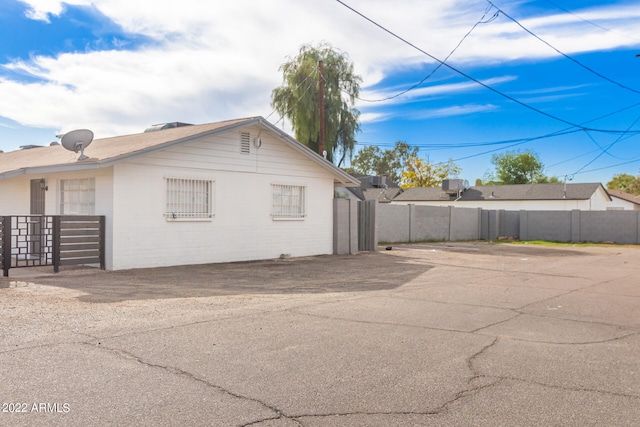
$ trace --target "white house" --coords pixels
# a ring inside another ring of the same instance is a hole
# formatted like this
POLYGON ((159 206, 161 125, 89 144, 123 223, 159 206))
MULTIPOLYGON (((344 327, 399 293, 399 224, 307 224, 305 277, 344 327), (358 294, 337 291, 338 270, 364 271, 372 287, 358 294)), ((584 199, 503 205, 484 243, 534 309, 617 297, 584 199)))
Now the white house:
POLYGON ((446 192, 439 188, 412 188, 406 189, 392 200, 392 204, 409 204, 433 206, 448 206, 486 209, 491 210, 578 210, 599 211, 620 205, 613 202, 606 189, 599 183, 569 183, 565 184, 532 184, 485 186, 473 186, 460 192, 446 192))
POLYGON ((59 146, 32 148, 0 154, 0 215, 44 214, 49 215, 74 214, 104 215, 106 219, 106 268, 112 270, 147 267, 277 258, 282 254, 305 256, 333 253, 333 202, 335 186, 359 186, 359 182, 260 117, 254 117, 200 125, 186 125, 136 134, 95 140, 84 150, 89 159, 77 160, 78 155, 59 146), (37 201, 43 198, 45 202, 38 207, 37 201))
POLYGON ((633 195, 619 190, 607 190, 612 199, 612 203, 608 210, 640 210, 640 196, 633 195))
POLYGON ((375 176, 360 174, 352 174, 350 175, 360 182, 360 186, 356 187, 336 187, 336 193, 338 197, 357 201, 376 200, 380 203, 390 203, 396 195, 398 195, 402 190, 399 185, 394 182, 389 180, 384 176, 375 176))

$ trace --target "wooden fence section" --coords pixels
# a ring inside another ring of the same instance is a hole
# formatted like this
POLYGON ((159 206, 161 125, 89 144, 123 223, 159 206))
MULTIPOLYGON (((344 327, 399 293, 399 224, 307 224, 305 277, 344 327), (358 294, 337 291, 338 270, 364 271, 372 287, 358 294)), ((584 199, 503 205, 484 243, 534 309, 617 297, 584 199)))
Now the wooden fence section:
POLYGON ((54 272, 58 272, 60 266, 93 264, 99 265, 101 269, 105 269, 105 216, 58 215, 54 216, 36 215, 24 215, 22 216, 0 216, 0 266, 6 278, 10 268, 53 265, 54 272))

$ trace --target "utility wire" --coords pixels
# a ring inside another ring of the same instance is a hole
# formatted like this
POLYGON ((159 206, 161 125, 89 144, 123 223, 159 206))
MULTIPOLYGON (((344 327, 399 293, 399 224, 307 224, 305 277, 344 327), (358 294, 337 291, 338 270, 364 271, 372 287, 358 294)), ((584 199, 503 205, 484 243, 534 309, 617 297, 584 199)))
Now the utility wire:
MULTIPOLYGON (((576 174, 584 170, 585 168, 593 163, 603 155, 608 152, 608 150, 621 141, 624 134, 621 134, 615 141, 605 148, 602 152, 575 172, 573 173, 576 174)), ((640 116, 638 116, 634 121, 628 128, 627 130, 630 130, 639 120, 640 122, 640 116)))
POLYGON ((636 159, 629 161, 612 165, 602 167, 588 170, 579 172, 572 175, 578 174, 581 174, 593 172, 612 168, 629 164, 635 163, 640 161, 640 160, 636 159))
POLYGON ((587 128, 538 109, 496 89, 481 81, 469 75, 432 55, 373 20, 345 3, 341 0, 335 0, 345 7, 382 30, 418 51, 438 62, 455 72, 497 94, 528 109, 552 119, 580 129, 589 130, 596 132, 619 133, 622 131, 598 129, 594 128, 587 128))
POLYGON ((623 36, 630 39, 635 40, 640 40, 627 34, 619 32, 614 30, 600 25, 590 20, 586 19, 571 11, 550 0, 544 0, 548 3, 552 5, 566 13, 571 15, 582 21, 594 26, 605 31, 615 33, 623 36))
MULTIPOLYGON (((308 75, 299 83, 296 86, 294 90, 296 90, 305 83, 312 77, 315 77, 315 73, 312 73, 308 75)), ((304 91, 301 95, 301 97, 305 95, 309 90, 312 86, 308 84, 304 91)), ((279 122, 284 120, 285 116, 283 115, 272 125, 276 126, 279 122)), ((295 103, 286 111, 285 115, 289 113, 296 106, 295 103)), ((275 109, 265 118, 267 119, 277 111, 277 109, 275 109)))
POLYGON ((393 95, 384 98, 376 99, 365 99, 358 97, 355 98, 364 102, 382 102, 396 98, 422 85, 427 80, 435 74, 442 66, 456 51, 478 25, 491 22, 497 18, 499 14, 499 12, 494 13, 494 15, 484 22, 484 19, 489 12, 493 7, 489 5, 482 16, 462 38, 454 48, 445 58, 443 62, 439 62, 437 66, 426 76, 420 81, 407 89, 393 95))
POLYGON ((489 4, 498 10, 498 12, 516 24, 526 32, 540 41, 567 59, 568 59, 584 69, 609 82, 622 88, 640 95, 640 91, 632 88, 610 78, 600 73, 558 49, 521 24, 520 22, 496 6, 491 0, 486 0, 489 4))

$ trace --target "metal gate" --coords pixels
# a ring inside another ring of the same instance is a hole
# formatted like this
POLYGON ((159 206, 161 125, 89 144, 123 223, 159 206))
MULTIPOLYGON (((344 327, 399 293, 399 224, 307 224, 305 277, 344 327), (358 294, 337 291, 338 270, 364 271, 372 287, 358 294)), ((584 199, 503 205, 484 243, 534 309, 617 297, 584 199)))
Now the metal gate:
POLYGON ((59 272, 59 267, 65 265, 99 264, 101 269, 105 268, 105 216, 37 215, 22 215, 20 216, 0 216, 0 266, 6 278, 9 274, 9 268, 16 268, 42 266, 53 266, 55 272, 59 272))
POLYGON ((376 212, 377 200, 367 200, 358 202, 358 251, 376 251, 378 242, 376 230, 376 212))

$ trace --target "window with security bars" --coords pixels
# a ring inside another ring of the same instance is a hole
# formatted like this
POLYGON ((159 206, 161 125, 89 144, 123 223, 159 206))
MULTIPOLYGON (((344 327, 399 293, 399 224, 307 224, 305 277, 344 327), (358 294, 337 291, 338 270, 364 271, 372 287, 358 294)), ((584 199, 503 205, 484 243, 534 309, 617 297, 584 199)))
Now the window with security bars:
POLYGON ((168 219, 206 219, 213 217, 213 200, 214 182, 210 180, 177 178, 166 178, 166 204, 165 217, 168 219))
POLYGON ((95 215, 95 178, 84 178, 82 179, 62 179, 60 182, 60 215, 95 215))
POLYGON ((273 219, 301 219, 306 217, 306 187, 303 186, 272 184, 272 212, 271 214, 273 219))

